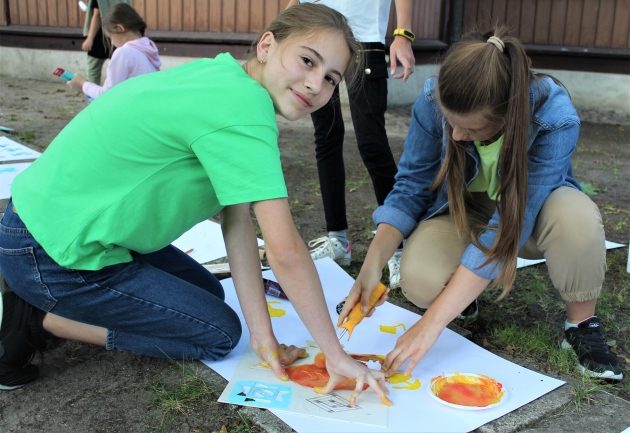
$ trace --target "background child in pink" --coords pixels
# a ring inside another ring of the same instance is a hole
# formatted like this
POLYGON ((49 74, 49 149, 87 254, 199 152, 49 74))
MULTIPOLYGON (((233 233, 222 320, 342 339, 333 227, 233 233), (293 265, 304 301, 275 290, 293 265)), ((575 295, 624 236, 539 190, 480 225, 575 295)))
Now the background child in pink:
POLYGON ((82 76, 78 74, 68 83, 71 87, 81 91, 90 98, 96 98, 117 84, 129 78, 143 74, 158 71, 161 63, 157 47, 144 33, 146 28, 146 23, 133 7, 124 3, 120 3, 113 6, 104 21, 104 32, 110 38, 112 45, 117 48, 114 52, 107 68, 107 78, 102 86, 88 81, 82 76))

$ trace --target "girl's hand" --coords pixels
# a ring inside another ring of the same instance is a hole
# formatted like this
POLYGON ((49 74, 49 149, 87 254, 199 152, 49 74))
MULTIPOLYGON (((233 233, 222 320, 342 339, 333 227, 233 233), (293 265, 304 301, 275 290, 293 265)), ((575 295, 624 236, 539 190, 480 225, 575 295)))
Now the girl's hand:
POLYGON ((400 36, 396 36, 392 42, 390 48, 390 75, 397 80, 402 78, 405 82, 415 70, 415 59, 410 41, 400 36), (401 72, 396 72, 398 62, 403 68, 401 72))
POLYGON ((86 38, 83 42, 81 46, 81 49, 86 52, 91 50, 93 45, 93 40, 88 38, 86 38))
POLYGON ((271 337, 263 340, 252 336, 250 340, 252 346, 254 350, 258 355, 262 361, 269 365, 276 377, 287 382, 288 378, 284 366, 290 365, 298 359, 305 358, 308 354, 305 349, 294 346, 295 345, 288 346, 284 344, 278 344, 275 336, 271 335, 271 337))
POLYGON ((438 338, 444 328, 430 324, 422 318, 399 337, 393 350, 387 355, 383 364, 383 370, 388 377, 397 372, 405 361, 409 361, 405 369, 404 374, 411 374, 416 365, 426 354, 438 338))
POLYGON ((83 84, 87 81, 84 77, 79 74, 76 74, 73 78, 72 80, 68 81, 68 85, 74 89, 78 91, 82 91, 83 89, 82 88, 83 84))
POLYGON ((375 392, 384 404, 391 406, 392 404, 387 395, 388 391, 386 387, 384 373, 380 371, 370 369, 363 364, 355 360, 346 354, 342 359, 336 362, 332 362, 327 356, 326 361, 326 367, 329 374, 330 378, 327 384, 324 388, 315 388, 314 390, 319 393, 326 394, 330 392, 335 388, 336 384, 345 378, 354 378, 356 382, 356 386, 350 397, 350 406, 354 408, 359 395, 363 390, 365 384, 368 384, 371 389, 375 392))
POLYGON ((398 339, 394 348, 386 357, 383 368, 387 376, 395 373, 405 361, 409 361, 404 373, 410 374, 416 365, 426 354, 433 345, 446 326, 473 301, 482 293, 490 281, 476 275, 461 264, 446 285, 446 287, 426 311, 422 318, 410 328, 398 339))
POLYGON ((361 306, 362 310, 368 317, 372 315, 375 307, 382 305, 388 298, 389 289, 385 293, 377 302, 374 307, 370 311, 369 301, 371 293, 380 281, 381 274, 372 268, 364 269, 363 267, 354 283, 345 301, 343 308, 339 314, 338 318, 337 327, 341 326, 348 315, 357 302, 361 302, 361 306))

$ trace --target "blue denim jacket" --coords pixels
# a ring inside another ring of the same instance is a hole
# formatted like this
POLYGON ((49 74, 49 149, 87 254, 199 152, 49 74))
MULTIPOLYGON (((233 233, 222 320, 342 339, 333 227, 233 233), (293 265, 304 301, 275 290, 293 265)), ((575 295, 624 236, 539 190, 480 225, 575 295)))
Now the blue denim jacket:
MULTIPOLYGON (((373 217, 375 224, 386 223, 398 229, 406 239, 419 222, 449 211, 445 184, 438 191, 432 191, 431 186, 438 172, 444 157, 447 143, 446 122, 436 101, 436 90, 437 78, 433 77, 426 80, 423 90, 414 104, 409 132, 405 140, 394 187, 383 204, 374 211, 373 217)), ((580 120, 566 90, 545 75, 530 83, 530 106, 531 118, 528 148, 528 193, 522 231, 520 237, 520 247, 530 237, 538 214, 550 193, 561 186, 570 186, 580 189, 578 182, 572 178, 571 160, 579 136, 580 120)), ((460 263, 480 277, 488 279, 496 278, 500 270, 498 263, 493 262, 481 267, 487 257, 479 248, 470 243, 461 258, 460 263)), ((479 163, 478 153, 471 141, 467 149, 468 162, 467 185, 477 176, 479 163)), ((485 246, 490 247, 495 241, 496 233, 492 230, 485 230, 478 239, 485 246)), ((492 227, 498 226, 499 216, 496 210, 488 223, 492 227)))

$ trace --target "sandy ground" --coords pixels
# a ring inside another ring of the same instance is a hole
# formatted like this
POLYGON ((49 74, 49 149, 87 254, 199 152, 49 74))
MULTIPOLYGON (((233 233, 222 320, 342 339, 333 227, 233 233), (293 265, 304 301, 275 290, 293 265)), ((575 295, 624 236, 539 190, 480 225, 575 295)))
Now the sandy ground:
MULTIPOLYGON (((0 393, 0 432, 145 432, 157 430, 184 432, 218 431, 224 425, 229 431, 261 431, 246 419, 240 409, 216 403, 223 381, 199 363, 184 364, 119 353, 109 353, 102 349, 72 342, 66 342, 45 353, 43 359, 38 360, 41 366, 41 378, 19 391, 0 393), (187 409, 176 410, 173 419, 163 420, 164 412, 157 406, 155 389, 160 385, 181 383, 184 367, 196 369, 216 385, 202 402, 190 404, 187 409)), ((603 215, 609 239, 625 243, 630 236, 630 228, 627 223, 630 206, 628 132, 624 127, 586 124, 583 130, 576 170, 584 174, 578 177, 598 190, 596 200, 600 207, 611 209, 603 215)), ((60 130, 85 104, 85 99, 60 82, 23 80, 1 76, 0 81, 0 124, 14 128, 13 138, 41 151, 60 130)), ((316 172, 310 119, 293 122, 280 121, 283 162, 290 191, 290 200, 297 224, 305 240, 322 235, 325 228, 316 172)), ((347 144, 345 149, 350 236, 354 243, 354 258, 360 260, 364 255, 372 235, 371 213, 375 205, 371 184, 358 154, 351 127, 347 125, 347 144)), ((400 154, 403 140, 407 130, 409 107, 389 110, 387 121, 389 137, 396 159, 400 154)))

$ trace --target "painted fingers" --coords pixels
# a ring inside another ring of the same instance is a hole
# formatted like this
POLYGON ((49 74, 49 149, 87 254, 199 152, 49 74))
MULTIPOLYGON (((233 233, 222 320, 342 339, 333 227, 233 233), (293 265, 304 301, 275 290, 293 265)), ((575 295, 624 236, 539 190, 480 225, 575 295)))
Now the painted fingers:
MULTIPOLYGON (((366 385, 375 392, 383 404, 390 406, 393 404, 387 396, 388 392, 386 385, 384 372, 370 369, 359 363, 356 364, 362 369, 359 374, 354 377, 356 384, 349 398, 349 403, 351 407, 355 407, 357 403, 360 394, 363 392, 366 385)), ((318 393, 323 394, 327 394, 333 391, 338 383, 345 378, 343 376, 335 373, 330 374, 330 368, 329 370, 330 378, 324 387, 315 387, 314 390, 318 393)))
POLYGON ((284 381, 289 379, 284 367, 290 365, 298 359, 302 359, 308 357, 308 353, 305 349, 292 345, 288 346, 284 344, 279 344, 276 349, 270 349, 264 345, 258 352, 259 356, 272 370, 275 376, 284 381))
POLYGON ((275 349, 270 349, 266 346, 264 346, 259 350, 257 351, 259 356, 271 369, 276 377, 284 381, 288 381, 289 378, 285 370, 283 365, 280 360, 280 349, 278 345, 275 349))
POLYGON ((398 371, 405 362, 408 362, 404 370, 404 374, 411 375, 415 367, 418 363, 426 354, 434 344, 443 329, 437 326, 428 325, 421 319, 399 337, 393 350, 387 355, 383 364, 382 368, 386 376, 390 376, 398 371))

